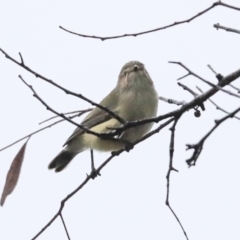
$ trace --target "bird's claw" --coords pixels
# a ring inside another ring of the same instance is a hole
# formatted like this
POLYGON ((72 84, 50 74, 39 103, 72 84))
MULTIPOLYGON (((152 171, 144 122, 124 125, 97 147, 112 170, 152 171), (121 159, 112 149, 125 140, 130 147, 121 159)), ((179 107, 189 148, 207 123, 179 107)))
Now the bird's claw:
POLYGON ((96 177, 101 176, 100 172, 99 172, 94 168, 92 168, 92 170, 90 174, 89 175, 87 174, 86 173, 87 177, 90 177, 94 180, 96 177))

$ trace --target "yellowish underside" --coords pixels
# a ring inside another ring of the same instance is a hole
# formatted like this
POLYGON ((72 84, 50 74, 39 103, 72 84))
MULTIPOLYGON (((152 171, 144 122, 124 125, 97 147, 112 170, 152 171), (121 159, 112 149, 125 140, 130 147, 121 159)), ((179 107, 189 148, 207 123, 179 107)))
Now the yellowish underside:
MULTIPOLYGON (((120 149, 124 147, 124 144, 120 142, 109 140, 102 139, 98 137, 91 134, 84 134, 83 137, 85 145, 86 146, 92 149, 94 149, 100 151, 115 151, 120 149)), ((99 133, 103 133, 110 132, 111 130, 107 128, 116 128, 120 126, 120 123, 115 119, 111 119, 109 120, 91 128, 92 131, 99 133)))

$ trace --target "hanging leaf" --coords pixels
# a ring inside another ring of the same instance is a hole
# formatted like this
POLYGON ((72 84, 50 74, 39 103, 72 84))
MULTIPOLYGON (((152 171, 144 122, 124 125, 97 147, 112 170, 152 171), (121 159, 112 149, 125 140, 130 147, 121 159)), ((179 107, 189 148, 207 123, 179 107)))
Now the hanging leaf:
POLYGON ((28 137, 28 139, 21 148, 13 160, 9 170, 7 174, 5 185, 3 190, 1 198, 0 205, 3 206, 7 196, 12 193, 18 181, 22 164, 27 143, 29 139, 28 137))

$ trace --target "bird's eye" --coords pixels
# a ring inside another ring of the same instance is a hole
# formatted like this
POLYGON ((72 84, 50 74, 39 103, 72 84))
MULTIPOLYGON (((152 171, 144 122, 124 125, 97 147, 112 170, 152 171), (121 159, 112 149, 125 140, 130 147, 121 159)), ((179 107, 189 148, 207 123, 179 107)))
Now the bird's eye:
POLYGON ((127 76, 127 72, 125 70, 123 74, 125 75, 123 76, 127 76))

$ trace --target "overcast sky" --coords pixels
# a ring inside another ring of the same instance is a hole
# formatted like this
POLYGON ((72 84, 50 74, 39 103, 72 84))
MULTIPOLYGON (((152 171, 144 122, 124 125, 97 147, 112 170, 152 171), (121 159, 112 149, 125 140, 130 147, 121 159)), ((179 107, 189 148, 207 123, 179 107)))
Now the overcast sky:
MULTIPOLYGON (((130 60, 138 60, 144 63, 160 96, 189 101, 193 97, 177 85, 176 79, 187 73, 180 66, 169 64, 168 61, 181 61, 196 73, 217 84, 214 74, 207 68, 207 64, 211 64, 217 72, 226 75, 240 68, 239 61, 240 35, 213 28, 213 24, 218 23, 230 27, 240 29, 240 12, 222 7, 218 7, 190 23, 135 38, 131 37, 105 41, 77 37, 59 29, 59 25, 73 31, 85 34, 106 36, 143 31, 186 19, 210 6, 212 2, 199 0, 131 1, 90 0, 86 1, 32 1, 28 0, 16 1, 1 1, 0 14, 0 47, 15 58, 19 59, 18 51, 22 53, 26 65, 63 86, 86 96, 98 102, 114 88, 121 67, 130 60)), ((113 159, 101 172, 102 176, 90 181, 85 187, 66 203, 63 214, 71 239, 138 240, 181 240, 185 239, 182 230, 172 214, 165 204, 166 194, 166 174, 168 169, 170 132, 167 128, 158 134, 138 145, 130 152, 113 159)), ((239 139, 240 120, 231 119, 220 126, 206 142, 196 167, 188 168, 185 161, 191 156, 192 151, 185 151, 187 143, 196 143, 213 125, 215 120, 225 115, 207 101, 205 111, 200 118, 195 118, 192 109, 181 118, 176 131, 176 146, 174 154, 174 166, 180 173, 172 172, 171 178, 170 201, 191 240, 215 239, 220 240, 240 240, 239 139)), ((90 155, 88 151, 78 155, 65 171, 57 174, 47 169, 47 165, 61 149, 62 145, 76 127, 65 122, 32 137, 28 144, 19 182, 14 192, 7 198, 4 207, 0 209, 0 240, 31 239, 50 219, 57 212, 61 200, 79 185, 90 171, 90 155)), ((47 103, 59 112, 63 112, 89 108, 90 104, 66 94, 24 70, 0 54, 0 111, 1 115, 0 134, 0 148, 5 146, 39 128, 38 123, 53 115, 39 102, 34 98, 28 88, 18 78, 19 73, 30 84, 47 103)), ((20 142, 12 147, 0 152, 0 193, 4 185, 6 175, 12 160, 24 142, 20 142)), ((67 238, 59 218, 37 239, 42 240, 56 239, 63 240, 67 238)), ((211 99, 230 112, 239 106, 238 100, 223 93, 219 93, 211 99)), ((207 85, 192 77, 181 80, 194 90, 196 85, 205 90, 210 89, 207 85)), ((177 108, 164 102, 159 102, 159 115, 177 108)), ((95 152, 95 162, 98 167, 110 154, 95 152)), ((233 0, 226 3, 240 7, 239 0, 233 0)), ((234 84, 240 87, 240 83, 238 79, 234 84)))

